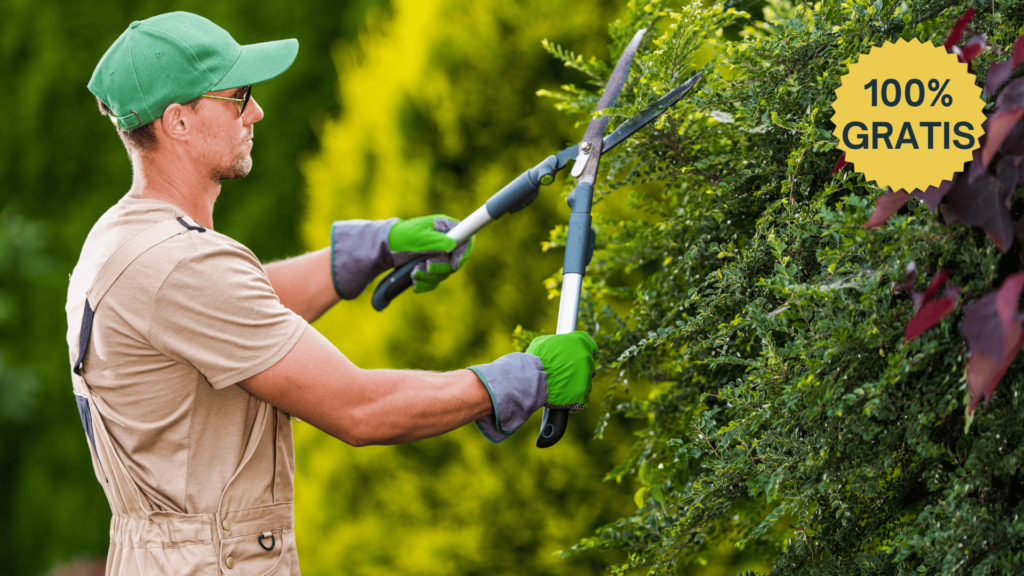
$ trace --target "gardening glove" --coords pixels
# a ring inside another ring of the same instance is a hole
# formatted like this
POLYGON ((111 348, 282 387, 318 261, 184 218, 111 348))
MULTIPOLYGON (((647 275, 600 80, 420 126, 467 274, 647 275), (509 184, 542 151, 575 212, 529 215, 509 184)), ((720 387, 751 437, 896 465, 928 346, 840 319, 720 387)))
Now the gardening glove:
POLYGON ((578 331, 569 334, 541 336, 534 339, 525 353, 511 353, 487 364, 469 367, 481 380, 491 397, 494 413, 476 421, 477 427, 488 440, 496 443, 504 441, 541 407, 562 408, 575 412, 582 410, 588 405, 595 365, 593 355, 598 347, 586 332, 578 331))
POLYGON ((456 248, 453 241, 444 234, 458 222, 441 214, 403 221, 396 218, 375 221, 363 220, 338 221, 333 223, 331 235, 331 262, 334 287, 341 298, 354 299, 383 271, 399 266, 421 254, 431 254, 431 258, 417 267, 413 272, 414 292, 424 292, 433 289, 441 281, 461 266, 471 251, 475 238, 456 248))
POLYGON ((421 293, 433 290, 442 281, 461 267, 471 254, 475 241, 475 236, 462 245, 456 246, 455 241, 444 234, 455 226, 459 221, 444 215, 431 215, 397 222, 390 230, 388 241, 395 268, 402 266, 411 260, 426 254, 430 256, 427 260, 418 264, 411 273, 414 292, 421 293))

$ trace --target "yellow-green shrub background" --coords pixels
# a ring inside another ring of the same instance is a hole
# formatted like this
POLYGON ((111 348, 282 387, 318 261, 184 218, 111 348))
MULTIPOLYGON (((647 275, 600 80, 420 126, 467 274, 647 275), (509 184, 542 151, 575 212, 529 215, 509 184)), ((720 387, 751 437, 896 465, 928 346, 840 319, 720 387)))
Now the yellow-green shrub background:
MULTIPOLYGON (((398 0, 392 4, 392 18, 372 21, 363 35, 333 53, 339 68, 341 115, 323 124, 320 152, 302 165, 307 184, 302 238, 310 250, 329 244, 329 224, 336 219, 404 217, 440 212, 464 217, 516 175, 579 136, 580 129, 534 92, 580 77, 556 64, 540 47, 545 37, 606 58, 604 28, 616 7, 582 9, 568 1, 508 1, 398 0)), ((536 417, 506 443, 491 446, 472 425, 438 438, 399 447, 349 448, 305 425, 297 431, 297 512, 304 571, 326 575, 345 565, 351 574, 595 574, 611 559, 599 556, 562 561, 552 555, 633 507, 630 487, 600 481, 626 446, 621 442, 589 440, 594 414, 573 421, 573 432, 553 450, 541 451, 532 445, 539 425, 536 417)), ((553 329, 557 301, 549 300, 542 281, 560 265, 561 253, 540 251, 549 229, 568 216, 559 185, 549 187, 528 210, 502 218, 481 233, 469 265, 429 295, 403 294, 382 314, 369 307, 369 289, 358 301, 342 303, 314 325, 360 366, 450 370, 489 360, 512 351, 511 332, 520 324, 529 329, 553 329)))

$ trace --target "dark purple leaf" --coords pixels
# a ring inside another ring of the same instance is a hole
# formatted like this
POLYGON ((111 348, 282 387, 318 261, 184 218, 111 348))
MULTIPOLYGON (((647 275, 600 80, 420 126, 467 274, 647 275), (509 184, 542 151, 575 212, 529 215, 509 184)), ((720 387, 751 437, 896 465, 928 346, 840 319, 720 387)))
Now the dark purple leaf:
POLYGON ((961 51, 960 55, 958 57, 961 62, 970 62, 980 54, 985 49, 985 37, 982 33, 981 35, 976 35, 970 39, 961 51))
POLYGON ((1001 110, 992 115, 985 123, 985 132, 986 140, 981 149, 981 155, 983 166, 988 167, 995 155, 1005 140, 1009 136, 1024 114, 1024 107, 1018 107, 1001 110))
POLYGON ((1004 330, 999 313, 995 305, 997 292, 993 292, 968 304, 965 311, 961 332, 968 344, 971 353, 983 353, 1001 363, 1004 347, 1004 330))
POLYGON ((1016 356, 1024 340, 1022 325, 1024 318, 1018 311, 1018 304, 1024 284, 1024 272, 1018 272, 1006 278, 1000 289, 977 300, 967 307, 961 331, 968 343, 970 353, 967 370, 967 382, 972 398, 968 411, 972 412, 982 398, 988 400, 999 381, 1016 356))
POLYGON ((929 206, 933 213, 937 211, 940 202, 950 189, 952 185, 951 180, 944 180, 938 187, 932 186, 923 191, 916 190, 910 195, 924 202, 929 206))
POLYGON ((1024 272, 1018 272, 1007 277, 1004 281, 997 295, 995 304, 1004 327, 1008 327, 1014 322, 1019 322, 1024 318, 1018 312, 1018 306, 1022 290, 1024 290, 1024 272))
POLYGON ((942 320, 946 316, 955 309, 957 300, 955 295, 951 298, 941 298, 925 304, 912 318, 908 324, 905 331, 905 341, 913 340, 942 320))
POLYGON ((1007 83, 996 99, 996 109, 1003 110, 1024 106, 1024 78, 1017 78, 1007 83))
POLYGON ((942 212, 946 218, 960 221, 968 225, 982 227, 1000 250, 1005 253, 1012 242, 1014 232, 1013 225, 1007 205, 1007 199, 1016 186, 1016 173, 1007 169, 1006 164, 1000 163, 996 178, 987 173, 981 174, 973 185, 960 173, 954 175, 952 187, 945 197, 942 212))
POLYGON ((1014 125, 1006 136, 1001 145, 999 151, 1004 156, 1015 156, 1024 155, 1024 122, 1019 122, 1014 125))
POLYGON ((996 169, 996 176, 1005 190, 1005 204, 1009 210, 1013 195, 1016 191, 1018 185, 1021 181, 1019 174, 1017 162, 1018 157, 1003 157, 1000 161, 996 169))
POLYGON ((955 23, 949 35, 944 43, 944 46, 948 52, 958 43, 962 37, 964 31, 976 12, 973 8, 969 8, 955 23))
POLYGON ((933 299, 934 299, 938 292, 946 283, 949 277, 949 272, 943 270, 934 276, 922 298, 922 304, 927 304, 933 299))
POLYGON ((909 201, 910 195, 902 191, 890 192, 885 193, 876 199, 875 209, 869 220, 862 226, 865 228, 875 228, 879 227, 889 220, 897 211, 909 201))
POLYGON ((1000 62, 995 62, 989 67, 986 79, 984 94, 987 97, 991 97, 1008 78, 1013 68, 1011 61, 1002 61, 1000 62))
POLYGON ((1011 329, 1007 336, 1003 362, 997 362, 986 354, 979 352, 971 353, 968 359, 967 376, 968 388, 972 397, 968 410, 971 414, 982 399, 987 402, 998 383, 1015 358, 1024 340, 1020 323, 1016 323, 1011 329))
POLYGON ((1007 190, 1005 201, 1008 209, 1011 205, 1012 198, 1019 182, 1021 182, 1019 161, 1024 160, 1024 157, 1018 156, 1003 156, 998 162, 996 169, 997 177, 1001 180, 1002 184, 1007 190))
POLYGON ((1024 63, 1024 35, 1021 35, 1015 42, 1012 49, 1012 66, 1015 68, 1023 63, 1024 63))
POLYGON ((1013 156, 1004 156, 1003 161, 1008 162, 1010 166, 1016 167, 1017 177, 1018 184, 1024 183, 1024 155, 1015 155, 1013 156))
POLYGON ((839 158, 834 168, 832 169, 831 174, 834 175, 845 167, 849 164, 845 159, 845 152, 843 152, 839 158))
MULTIPOLYGON (((934 277, 925 292, 913 291, 910 295, 915 304, 914 309, 916 313, 923 305, 928 303, 934 299, 939 290, 945 284, 949 277, 949 272, 943 271, 934 277)), ((950 283, 949 287, 943 291, 943 297, 951 297, 959 292, 955 284, 950 283)), ((908 291, 912 286, 910 284, 908 291)))
POLYGON ((986 165, 982 161, 982 150, 986 141, 985 135, 982 135, 979 148, 975 148, 972 152, 972 161, 964 168, 968 176, 968 182, 973 185, 980 175, 987 173, 986 165))
POLYGON ((941 271, 933 278, 925 292, 914 292, 910 295, 915 302, 915 314, 911 319, 905 330, 905 341, 913 340, 933 326, 955 309, 957 301, 958 289, 952 282, 943 290, 949 278, 949 272, 941 271), (942 295, 938 296, 941 289, 942 295))
POLYGON ((968 343, 972 352, 982 352, 998 362, 1003 361, 1004 341, 1008 330, 1015 321, 1019 323, 1021 316, 1016 312, 1021 290, 1024 286, 1024 272, 1019 272, 1007 277, 1000 288, 973 302, 967 306, 961 331, 968 343))

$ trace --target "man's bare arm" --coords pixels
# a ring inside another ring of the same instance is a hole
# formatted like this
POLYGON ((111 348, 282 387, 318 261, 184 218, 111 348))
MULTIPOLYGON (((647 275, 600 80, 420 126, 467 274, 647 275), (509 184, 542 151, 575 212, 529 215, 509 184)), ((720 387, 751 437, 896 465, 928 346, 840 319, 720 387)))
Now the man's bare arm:
POLYGON ((313 328, 309 327, 299 341, 287 355, 267 370, 239 383, 249 393, 353 446, 400 443, 436 436, 493 413, 493 404, 487 390, 471 370, 462 370, 444 373, 398 370, 365 370, 358 368, 313 328))
POLYGON ((340 300, 334 286, 331 274, 330 247, 319 250, 266 265, 265 268, 271 283, 283 305, 311 323, 318 318, 340 300))

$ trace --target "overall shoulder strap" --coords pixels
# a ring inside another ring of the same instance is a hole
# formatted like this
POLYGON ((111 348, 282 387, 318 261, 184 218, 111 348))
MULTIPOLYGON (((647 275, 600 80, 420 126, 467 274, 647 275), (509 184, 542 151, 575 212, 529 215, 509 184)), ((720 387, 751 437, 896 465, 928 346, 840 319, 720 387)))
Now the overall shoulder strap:
POLYGON ((197 224, 191 224, 181 216, 174 220, 168 220, 141 232, 124 243, 111 255, 100 269, 86 295, 93 311, 99 308, 102 299, 110 288, 131 263, 148 250, 173 237, 191 230, 206 232, 205 228, 197 224))
POLYGON ((76 375, 80 375, 90 337, 94 314, 106 293, 131 263, 148 250, 177 235, 191 231, 206 232, 205 228, 190 219, 179 217, 175 220, 168 220, 145 230, 133 237, 117 248, 101 267, 90 287, 87 291, 79 342, 79 355, 73 369, 76 375))

